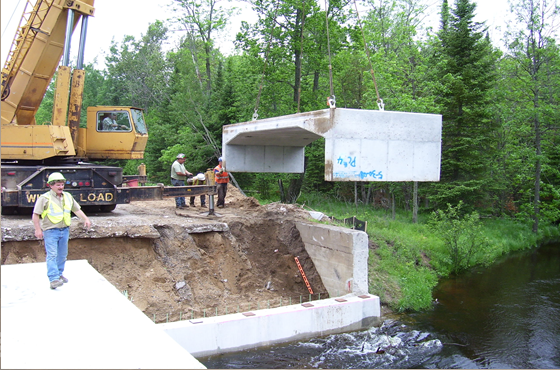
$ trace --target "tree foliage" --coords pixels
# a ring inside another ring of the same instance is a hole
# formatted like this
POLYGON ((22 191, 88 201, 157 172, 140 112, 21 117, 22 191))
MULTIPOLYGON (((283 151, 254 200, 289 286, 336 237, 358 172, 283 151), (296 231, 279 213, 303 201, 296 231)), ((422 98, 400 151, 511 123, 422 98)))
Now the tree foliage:
MULTIPOLYGON (((328 108, 325 99, 334 94, 337 107, 376 110, 381 98, 387 110, 441 114, 443 118, 441 181, 437 183, 420 183, 418 187, 420 210, 431 211, 458 204, 469 213, 475 210, 483 216, 532 218, 537 232, 539 222, 551 223, 560 221, 560 62, 557 31, 559 8, 546 0, 517 0, 510 14, 516 18, 504 40, 506 47, 501 49, 488 35, 485 24, 474 21, 476 6, 472 0, 441 0, 441 25, 435 34, 422 25, 428 3, 421 0, 369 0, 359 4, 338 0, 323 4, 316 1, 295 1, 251 0, 250 4, 257 16, 256 22, 243 21, 235 40, 235 53, 223 56, 218 47, 221 35, 235 10, 228 1, 206 0, 202 1, 174 0, 170 19, 182 37, 172 49, 168 44, 168 22, 154 21, 138 39, 128 36, 110 46, 104 70, 87 64, 83 105, 129 105, 144 108, 150 136, 144 160, 116 162, 131 175, 140 162, 146 163, 150 181, 168 183, 170 165, 179 151, 187 155, 186 167, 192 172, 200 172, 215 166, 222 149, 222 129, 224 125, 250 121, 256 111, 260 119, 328 108)), ((324 141, 318 140, 305 147, 305 174, 233 174, 239 186, 267 198, 294 202, 302 191, 388 209, 414 210, 414 183, 363 183, 325 182, 324 141)), ((37 116, 38 121, 48 122, 52 109, 52 93, 49 89, 37 116)))

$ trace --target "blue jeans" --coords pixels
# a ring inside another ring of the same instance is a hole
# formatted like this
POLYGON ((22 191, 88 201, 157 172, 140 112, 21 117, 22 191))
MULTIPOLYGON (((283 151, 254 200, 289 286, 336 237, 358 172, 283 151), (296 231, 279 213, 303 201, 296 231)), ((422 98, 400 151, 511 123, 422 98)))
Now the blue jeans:
POLYGON ((63 228, 55 228, 46 230, 43 232, 46 254, 47 274, 50 281, 58 280, 63 273, 68 252, 69 227, 65 227, 63 228))
MULTIPOLYGON (((176 197, 175 199, 176 207, 179 207, 186 206, 185 198, 183 197, 176 197)), ((178 180, 171 178, 171 182, 173 186, 185 186, 185 181, 183 180, 178 180)))

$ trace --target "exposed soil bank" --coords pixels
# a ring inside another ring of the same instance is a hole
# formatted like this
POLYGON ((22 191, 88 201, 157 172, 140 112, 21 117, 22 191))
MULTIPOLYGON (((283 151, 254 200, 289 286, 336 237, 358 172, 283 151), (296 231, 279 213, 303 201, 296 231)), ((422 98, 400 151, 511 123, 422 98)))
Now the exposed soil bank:
MULTIPOLYGON (((198 207, 177 211, 173 199, 120 205, 111 214, 90 214, 93 228, 86 233, 74 220, 69 245, 69 260, 85 259, 120 291, 126 291, 133 303, 149 317, 159 322, 179 320, 180 316, 195 317, 222 315, 228 312, 256 309, 309 299, 308 290, 294 260, 297 256, 314 291, 313 299, 328 296, 294 224, 296 220, 310 220, 308 213, 297 206, 275 203, 261 207, 254 198, 243 197, 232 185, 226 200, 226 209, 216 209, 217 216, 206 216, 207 209, 198 207)), ((30 216, 2 216, 2 264, 45 262, 44 246, 34 237, 30 216)), ((49 288, 45 270, 45 280, 36 282, 49 288)), ((71 283, 80 284, 67 275, 71 283)))

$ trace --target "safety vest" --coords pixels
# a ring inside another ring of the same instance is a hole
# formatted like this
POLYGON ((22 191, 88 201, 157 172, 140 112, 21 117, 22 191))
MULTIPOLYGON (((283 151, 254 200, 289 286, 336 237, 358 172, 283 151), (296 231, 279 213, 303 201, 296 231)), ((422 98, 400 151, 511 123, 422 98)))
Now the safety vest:
POLYGON ((229 176, 227 172, 225 171, 221 172, 223 173, 218 172, 222 169, 221 168, 220 165, 216 166, 214 170, 215 174, 215 179, 216 183, 228 183, 229 181, 229 176))
POLYGON ((71 213, 73 202, 73 198, 69 193, 63 192, 63 209, 57 203, 52 201, 52 196, 50 192, 48 192, 40 196, 47 198, 49 206, 42 212, 41 216, 43 219, 46 215, 50 221, 54 224, 59 224, 63 219, 66 226, 70 226, 71 222, 71 213))

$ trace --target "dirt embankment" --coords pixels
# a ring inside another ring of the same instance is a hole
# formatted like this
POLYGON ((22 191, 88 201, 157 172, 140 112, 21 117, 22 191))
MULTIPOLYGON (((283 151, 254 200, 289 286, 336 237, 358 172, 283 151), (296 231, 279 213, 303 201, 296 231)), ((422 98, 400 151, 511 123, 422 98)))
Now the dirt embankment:
MULTIPOLYGON (((119 205, 112 214, 89 214, 93 224, 92 230, 85 232, 75 220, 72 227, 68 260, 85 259, 118 289, 127 293, 132 302, 148 316, 158 322, 175 321, 184 318, 220 315, 238 311, 242 312, 309 299, 309 292, 294 260, 297 255, 314 293, 313 299, 324 298, 328 296, 319 276, 303 245, 294 221, 310 221, 308 213, 296 205, 274 204, 262 206, 253 198, 243 196, 235 187, 230 186, 226 200, 226 209, 216 209, 216 215, 208 217, 206 208, 200 208, 199 198, 195 200, 198 207, 176 211, 173 199, 149 202, 138 202, 128 205, 119 205)), ((2 264, 45 262, 45 253, 41 243, 34 238, 30 216, 2 216, 2 264)), ((45 271, 45 281, 36 282, 48 286, 45 271)))

